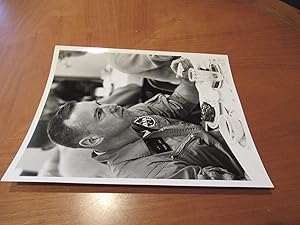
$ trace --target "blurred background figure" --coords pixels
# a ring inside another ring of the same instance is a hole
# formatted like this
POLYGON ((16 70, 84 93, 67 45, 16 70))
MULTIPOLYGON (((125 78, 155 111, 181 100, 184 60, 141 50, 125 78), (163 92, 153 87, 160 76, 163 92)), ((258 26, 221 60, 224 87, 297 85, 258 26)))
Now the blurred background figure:
POLYGON ((52 155, 45 161, 41 167, 38 172, 38 176, 55 177, 113 177, 109 167, 103 164, 97 162, 91 158, 91 154, 93 150, 83 149, 76 149, 76 150, 58 145, 52 149, 52 155))
POLYGON ((112 53, 104 53, 107 57, 108 63, 114 68, 121 72, 134 75, 141 77, 160 81, 173 83, 175 84, 179 84, 179 82, 176 78, 176 74, 171 70, 170 66, 172 61, 178 57, 161 55, 139 54, 112 53))

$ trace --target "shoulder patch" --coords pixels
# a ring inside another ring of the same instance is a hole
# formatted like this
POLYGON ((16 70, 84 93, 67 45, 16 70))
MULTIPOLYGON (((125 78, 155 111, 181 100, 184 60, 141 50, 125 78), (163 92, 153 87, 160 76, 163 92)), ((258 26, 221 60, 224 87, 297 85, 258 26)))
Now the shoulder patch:
POLYGON ((143 116, 139 117, 133 122, 139 125, 141 125, 148 128, 154 127, 156 123, 155 119, 150 116, 143 116))

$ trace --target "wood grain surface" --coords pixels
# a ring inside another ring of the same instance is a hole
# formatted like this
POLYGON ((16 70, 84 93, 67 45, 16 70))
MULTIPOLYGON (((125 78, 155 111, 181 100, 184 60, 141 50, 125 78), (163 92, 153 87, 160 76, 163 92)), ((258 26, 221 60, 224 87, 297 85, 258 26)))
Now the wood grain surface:
POLYGON ((265 166, 275 186, 274 190, 252 189, 157 187, 115 186, 101 185, 79 185, 0 183, 0 224, 122 224, 153 225, 180 224, 257 224, 261 225, 300 224, 300 196, 299 192, 300 178, 300 118, 299 114, 300 64, 300 32, 294 24, 287 23, 279 17, 260 7, 253 1, 236 0, 232 1, 152 0, 62 1, 48 0, 6 1, 0 0, 0 176, 2 176, 16 153, 29 127, 42 95, 49 72, 54 45, 69 45, 198 52, 228 54, 237 89, 254 139, 265 166))

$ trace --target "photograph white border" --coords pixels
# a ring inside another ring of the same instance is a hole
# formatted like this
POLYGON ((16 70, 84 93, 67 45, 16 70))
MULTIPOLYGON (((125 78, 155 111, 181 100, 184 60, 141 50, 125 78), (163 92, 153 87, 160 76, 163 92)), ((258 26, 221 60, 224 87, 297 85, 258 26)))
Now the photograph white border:
POLYGON ((182 52, 160 51, 143 50, 123 49, 102 48, 94 47, 61 46, 55 46, 50 72, 44 92, 33 120, 25 138, 23 141, 21 146, 1 180, 1 181, 12 182, 35 182, 58 183, 98 184, 129 185, 180 186, 218 187, 237 187, 270 188, 274 187, 264 167, 254 143, 245 116, 236 88, 234 82, 229 63, 229 59, 227 55, 216 54, 196 53, 182 52), (54 78, 59 52, 60 50, 79 51, 83 51, 99 53, 110 52, 144 54, 171 55, 178 56, 206 55, 224 58, 228 64, 229 71, 233 85, 233 89, 235 97, 242 112, 242 118, 247 126, 244 128, 251 138, 248 142, 252 151, 242 154, 236 157, 247 174, 250 178, 250 180, 243 181, 233 180, 235 181, 213 180, 198 180, 176 179, 154 179, 132 178, 94 178, 72 177, 48 177, 26 176, 19 176, 16 172, 16 167, 28 145, 42 113, 45 104, 54 78))

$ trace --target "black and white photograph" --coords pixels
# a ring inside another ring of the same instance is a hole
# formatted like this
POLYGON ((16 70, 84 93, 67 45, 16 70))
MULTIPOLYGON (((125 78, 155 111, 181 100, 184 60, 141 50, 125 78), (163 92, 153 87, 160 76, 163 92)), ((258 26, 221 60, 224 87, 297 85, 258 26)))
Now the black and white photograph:
POLYGON ((64 46, 55 46, 52 64, 47 84, 39 106, 30 128, 16 156, 1 181, 103 184, 182 186, 240 187, 272 188, 273 185, 263 165, 250 133, 234 82, 229 63, 230 56, 217 54, 100 48, 64 46))

